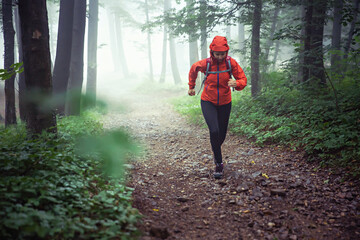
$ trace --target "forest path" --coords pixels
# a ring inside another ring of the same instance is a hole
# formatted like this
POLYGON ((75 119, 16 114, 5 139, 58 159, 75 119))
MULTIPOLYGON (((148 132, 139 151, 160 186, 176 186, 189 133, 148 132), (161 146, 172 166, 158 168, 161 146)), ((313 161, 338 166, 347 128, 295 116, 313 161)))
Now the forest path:
POLYGON ((163 239, 215 240, 252 239, 360 239, 360 223, 359 219, 360 201, 358 187, 352 182, 342 182, 341 177, 326 170, 316 170, 298 154, 277 148, 255 147, 246 139, 229 134, 223 146, 223 155, 225 159, 225 177, 220 180, 213 179, 212 174, 214 166, 208 136, 208 130, 200 127, 188 124, 185 118, 174 111, 169 101, 172 97, 186 94, 186 90, 174 91, 157 90, 152 93, 123 94, 126 90, 118 95, 117 101, 127 104, 128 110, 124 112, 112 111, 104 119, 105 128, 126 127, 145 145, 146 153, 142 159, 133 163, 134 167, 129 185, 135 189, 133 195, 134 205, 144 217, 139 227, 143 232, 142 240, 163 239))

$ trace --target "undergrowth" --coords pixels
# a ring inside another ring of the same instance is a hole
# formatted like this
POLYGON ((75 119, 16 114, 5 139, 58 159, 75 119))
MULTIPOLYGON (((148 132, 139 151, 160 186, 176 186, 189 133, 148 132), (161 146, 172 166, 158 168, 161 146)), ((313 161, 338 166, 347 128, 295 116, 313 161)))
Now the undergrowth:
MULTIPOLYGON (((48 134, 44 134, 37 139, 31 139, 27 138, 24 126, 9 128, 0 127, 0 171, 1 175, 0 186, 0 239, 134 239, 138 234, 135 224, 139 219, 139 213, 131 205, 131 197, 132 189, 125 186, 124 181, 113 175, 106 174, 104 170, 110 168, 114 169, 114 162, 124 162, 129 152, 134 152, 134 144, 124 132, 119 131, 108 133, 104 132, 97 113, 91 112, 86 112, 80 117, 67 117, 58 120, 58 138, 48 134)), ((116 172, 120 171, 123 166, 119 163, 116 172)))
MULTIPOLYGON (((309 160, 320 160, 321 165, 341 166, 348 169, 350 174, 360 177, 360 88, 359 84, 352 80, 346 79, 336 85, 338 101, 338 110, 336 106, 333 90, 329 89, 302 89, 298 86, 287 83, 285 75, 281 73, 274 73, 267 76, 273 86, 265 88, 260 96, 255 99, 251 98, 250 87, 233 95, 232 112, 230 118, 230 131, 247 137, 259 145, 270 144, 283 145, 294 150, 305 151, 309 160)), ((205 125, 201 112, 199 97, 193 98, 188 96, 173 100, 176 111, 187 115, 192 123, 205 125)))

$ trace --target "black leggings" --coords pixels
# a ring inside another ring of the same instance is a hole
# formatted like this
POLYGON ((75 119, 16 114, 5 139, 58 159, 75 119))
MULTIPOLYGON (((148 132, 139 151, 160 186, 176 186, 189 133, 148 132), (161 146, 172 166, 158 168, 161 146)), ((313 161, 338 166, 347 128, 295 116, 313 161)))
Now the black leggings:
POLYGON ((217 106, 210 102, 201 100, 201 106, 202 112, 209 129, 210 135, 210 139, 212 150, 214 154, 215 162, 222 163, 222 159, 221 146, 225 140, 231 109, 231 102, 228 104, 220 106, 217 106))

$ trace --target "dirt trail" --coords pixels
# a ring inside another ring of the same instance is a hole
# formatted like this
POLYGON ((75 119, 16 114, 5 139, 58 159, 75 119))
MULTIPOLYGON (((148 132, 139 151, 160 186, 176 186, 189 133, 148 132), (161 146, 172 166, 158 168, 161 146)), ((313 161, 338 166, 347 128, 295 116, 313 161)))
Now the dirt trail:
POLYGON ((104 121, 105 127, 110 128, 121 126, 126 127, 144 143, 147 150, 144 159, 135 162, 130 184, 135 190, 133 195, 134 205, 144 215, 143 222, 139 227, 143 232, 142 240, 161 239, 204 239, 208 240, 259 239, 360 239, 360 196, 357 182, 343 181, 341 176, 324 169, 317 170, 303 158, 301 154, 287 151, 277 148, 261 148, 254 146, 246 139, 229 134, 223 146, 223 155, 225 159, 225 177, 218 181, 212 178, 213 164, 207 129, 188 124, 185 118, 174 111, 168 101, 171 97, 185 93, 156 92, 155 94, 141 94, 120 100, 131 108, 124 113, 112 112, 107 115, 104 121))

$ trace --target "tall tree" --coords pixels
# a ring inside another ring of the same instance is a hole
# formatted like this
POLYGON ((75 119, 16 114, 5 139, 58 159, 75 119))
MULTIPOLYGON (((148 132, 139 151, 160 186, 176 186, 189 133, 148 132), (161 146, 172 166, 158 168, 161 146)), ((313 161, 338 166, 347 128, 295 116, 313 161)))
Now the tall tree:
MULTIPOLYGON (((180 74, 179 73, 177 63, 176 50, 174 37, 170 34, 169 39, 169 47, 171 64, 172 72, 175 84, 180 84, 181 82, 180 74)), ((168 5, 171 9, 171 0, 166 0, 164 1, 169 1, 169 5, 168 5)))
POLYGON ((120 14, 117 10, 115 13, 115 18, 116 34, 117 46, 120 62, 120 67, 122 68, 123 72, 123 74, 125 78, 129 76, 129 72, 127 63, 126 56, 124 48, 123 40, 122 27, 122 19, 120 14))
POLYGON ((120 66, 120 61, 118 51, 118 49, 116 37, 115 19, 115 15, 110 7, 108 7, 106 8, 107 12, 107 16, 109 25, 110 45, 112 58, 114 70, 116 72, 118 69, 119 64, 120 66))
MULTIPOLYGON (((3 25, 4 47, 5 52, 4 61, 4 68, 11 72, 11 65, 14 64, 14 45, 15 33, 13 25, 12 0, 2 0, 2 15, 3 25)), ((13 75, 5 81, 5 126, 9 126, 16 123, 16 118, 15 95, 15 88, 14 83, 15 75, 13 75)))
POLYGON ((90 0, 89 5, 89 9, 88 32, 88 47, 87 79, 86 90, 87 100, 86 104, 90 107, 94 107, 96 103, 96 95, 97 73, 97 49, 98 27, 98 14, 99 4, 98 0, 90 0))
POLYGON ((281 9, 277 6, 275 6, 275 7, 271 22, 272 24, 269 32, 269 36, 265 44, 265 49, 264 58, 265 62, 264 64, 263 71, 266 72, 268 64, 267 63, 269 56, 270 50, 274 42, 273 40, 275 31, 277 26, 278 21, 278 17, 280 10, 281 9))
MULTIPOLYGON (((25 81, 25 73, 23 72, 18 74, 18 91, 19 111, 20 119, 25 122, 26 120, 26 113, 25 94, 26 90, 25 81)), ((18 62, 23 62, 22 39, 21 41, 21 27, 19 14, 17 5, 14 9, 14 16, 15 22, 16 32, 18 47, 18 54, 19 52, 18 62)))
MULTIPOLYGON (((36 93, 40 94, 44 97, 50 97, 52 92, 51 64, 49 44, 49 34, 46 5, 46 0, 18 0, 21 26, 21 30, 23 49, 25 80, 27 92, 27 96, 33 95, 36 93)), ((56 123, 56 118, 53 110, 48 108, 41 107, 41 102, 37 99, 31 99, 27 100, 27 128, 31 134, 39 134, 44 130, 55 133, 57 132, 56 123)))
MULTIPOLYGON (((166 23, 164 23, 163 28, 163 37, 162 56, 162 66, 161 71, 160 78, 159 82, 161 83, 165 82, 166 69, 167 55, 167 44, 168 28, 166 23)), ((164 0, 164 15, 166 15, 168 9, 170 9, 169 2, 169 0, 164 0)))
POLYGON ((57 113, 61 115, 65 115, 65 104, 66 94, 70 72, 71 51, 72 47, 73 22, 74 14, 74 4, 75 0, 60 0, 60 9, 59 20, 58 33, 56 55, 53 74, 53 79, 54 93, 58 94, 59 103, 58 101, 57 113))
POLYGON ((70 96, 66 96, 69 98, 67 109, 67 115, 80 115, 81 93, 83 82, 84 53, 84 37, 85 33, 86 13, 86 0, 76 0, 74 7, 74 12, 72 41, 71 58, 70 71, 70 75, 68 85, 68 89, 67 93, 70 93, 70 96))
POLYGON ((304 73, 303 71, 304 82, 310 80, 315 83, 324 84, 326 83, 324 66, 323 57, 323 36, 325 21, 325 16, 327 4, 327 0, 319 0, 317 1, 307 0, 305 19, 306 23, 305 24, 304 64, 304 73))
POLYGON ((341 58, 338 52, 340 51, 341 43, 341 33, 342 25, 341 20, 342 16, 343 0, 336 0, 334 1, 333 10, 334 14, 333 15, 333 17, 332 40, 331 47, 334 52, 332 53, 331 58, 331 73, 334 74, 338 72, 339 72, 340 68, 339 67, 339 62, 341 58))
MULTIPOLYGON (((150 80, 153 81, 153 69, 152 58, 152 54, 151 49, 152 51, 151 40, 151 33, 149 27, 147 30, 147 37, 148 47, 147 45, 148 51, 149 68, 150 72, 150 80)), ((149 7, 148 0, 145 0, 145 8, 146 22, 148 25, 149 21, 149 7)))
MULTIPOLYGON (((199 56, 198 51, 199 53, 198 47, 198 43, 197 39, 195 35, 196 33, 196 29, 193 28, 189 28, 188 34, 189 48, 189 59, 190 67, 196 62, 199 60, 199 56)), ((187 0, 186 3, 187 9, 188 7, 187 14, 190 16, 194 14, 194 12, 193 8, 194 0, 187 0)), ((199 92, 200 85, 201 87, 200 78, 197 78, 195 88, 196 93, 198 90, 199 92)))
POLYGON ((259 63, 260 53, 260 32, 261 22, 262 4, 262 0, 253 0, 253 8, 254 8, 253 12, 252 29, 251 50, 251 91, 252 97, 256 97, 260 92, 260 85, 259 87, 260 75, 259 63))
POLYGON ((201 34, 200 32, 201 57, 202 59, 207 58, 208 53, 207 38, 207 27, 208 23, 207 18, 207 5, 206 0, 200 0, 200 17, 201 15, 200 22, 200 28, 201 34))
POLYGON ((245 36, 244 23, 243 23, 241 18, 242 12, 240 9, 238 12, 239 16, 238 17, 238 32, 239 50, 240 54, 239 58, 240 62, 241 63, 245 61, 245 57, 244 56, 243 51, 245 47, 245 36))

